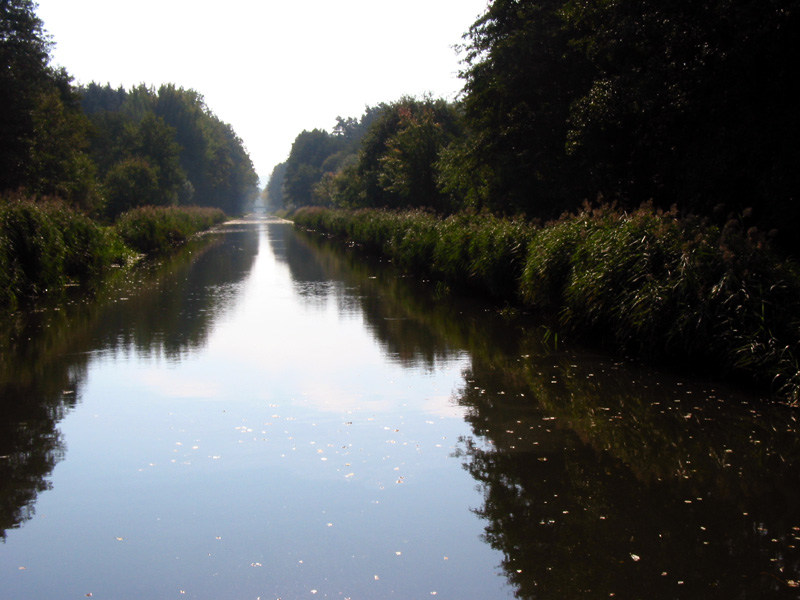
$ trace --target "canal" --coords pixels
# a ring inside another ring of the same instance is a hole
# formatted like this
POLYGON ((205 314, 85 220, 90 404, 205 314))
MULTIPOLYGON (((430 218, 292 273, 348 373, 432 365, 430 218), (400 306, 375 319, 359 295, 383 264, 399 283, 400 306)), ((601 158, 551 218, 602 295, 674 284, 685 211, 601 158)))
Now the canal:
POLYGON ((576 348, 524 314, 444 293, 432 282, 415 281, 347 246, 318 240, 275 218, 257 216, 231 223, 177 255, 110 283, 90 302, 78 299, 16 318, 0 331, 0 599, 340 599, 797 598, 800 594, 800 449, 796 409, 774 406, 734 386, 693 379, 576 348))

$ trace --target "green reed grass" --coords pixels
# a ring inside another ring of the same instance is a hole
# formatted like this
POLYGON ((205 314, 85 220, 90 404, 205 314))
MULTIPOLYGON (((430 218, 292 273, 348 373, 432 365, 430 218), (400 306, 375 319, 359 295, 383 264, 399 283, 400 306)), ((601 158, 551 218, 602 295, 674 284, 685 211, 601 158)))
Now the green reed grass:
POLYGON ((125 260, 128 251, 114 230, 99 225, 85 215, 54 199, 35 200, 18 195, 8 195, 0 198, 0 307, 13 310, 25 299, 60 290, 68 282, 84 280, 99 273, 113 263, 125 260))
POLYGON ((121 238, 133 249, 144 254, 159 252, 184 243, 194 234, 223 222, 226 218, 224 212, 217 208, 199 207, 160 207, 148 206, 135 209, 125 213, 117 219, 115 226, 121 238))
POLYGON ((556 314, 561 330, 603 342, 611 349, 652 360, 680 363, 724 376, 741 377, 769 386, 778 398, 800 403, 800 270, 794 262, 774 255, 763 235, 733 220, 723 227, 645 206, 629 213, 607 206, 585 206, 582 210, 543 227, 487 215, 461 214, 443 218, 421 211, 399 212, 371 210, 343 211, 315 207, 298 211, 293 217, 295 225, 349 240, 390 258, 403 269, 436 278, 452 288, 466 288, 533 309, 556 314))

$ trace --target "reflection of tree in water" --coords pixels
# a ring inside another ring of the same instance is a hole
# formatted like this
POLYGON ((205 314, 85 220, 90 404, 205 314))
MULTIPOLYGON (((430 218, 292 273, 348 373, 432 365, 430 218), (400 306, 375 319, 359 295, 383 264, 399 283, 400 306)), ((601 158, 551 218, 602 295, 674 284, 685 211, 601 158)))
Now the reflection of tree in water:
POLYGON ((434 301, 429 294, 421 293, 415 282, 399 277, 399 273, 386 264, 379 265, 354 249, 344 250, 340 244, 328 243, 285 227, 279 226, 269 231, 275 254, 287 261, 297 293, 306 303, 323 308, 333 301, 341 314, 362 314, 370 331, 379 342, 385 354, 407 368, 431 368, 440 362, 450 360, 463 351, 458 344, 448 342, 454 338, 447 329, 453 324, 448 311, 452 307, 434 301))
POLYGON ((486 520, 485 540, 504 555, 503 567, 519 598, 617 597, 622 598, 796 598, 800 573, 800 448, 794 414, 781 408, 754 404, 728 390, 697 386, 591 355, 556 352, 542 343, 542 327, 522 316, 506 321, 495 312, 453 297, 437 298, 389 268, 376 268, 360 252, 302 236, 296 237, 285 231, 282 247, 296 282, 324 282, 330 277, 342 283, 321 291, 305 285, 312 302, 336 301, 338 310, 346 313, 355 303, 387 354, 402 357, 405 365, 434 365, 438 358, 468 351, 473 361, 457 400, 466 407, 474 437, 462 440, 459 451, 466 467, 483 489, 484 501, 476 513, 486 520))
POLYGON ((475 512, 486 520, 486 541, 504 554, 503 567, 519 598, 610 597, 795 598, 798 590, 791 584, 800 578, 800 488, 797 484, 800 450, 795 431, 786 431, 786 414, 770 417, 766 408, 761 421, 737 413, 737 407, 704 411, 705 397, 690 402, 700 418, 690 418, 683 400, 691 390, 662 383, 663 389, 642 393, 643 387, 659 380, 630 380, 631 372, 609 365, 603 377, 599 362, 582 364, 573 357, 526 355, 526 360, 476 360, 467 375, 458 401, 469 408, 468 419, 477 438, 461 440, 461 452, 467 469, 483 487, 484 505, 475 512))
POLYGON ((204 345, 214 320, 234 301, 238 284, 251 269, 257 253, 258 233, 252 228, 226 235, 225 243, 216 245, 207 241, 190 246, 178 254, 126 275, 130 280, 110 282, 98 291, 96 300, 83 299, 27 314, 18 313, 0 326, 0 535, 4 538, 8 529, 18 527, 32 516, 37 495, 50 487, 46 479, 66 452, 56 425, 80 400, 80 388, 93 352, 125 353, 135 351, 141 355, 177 359, 189 350, 204 345))

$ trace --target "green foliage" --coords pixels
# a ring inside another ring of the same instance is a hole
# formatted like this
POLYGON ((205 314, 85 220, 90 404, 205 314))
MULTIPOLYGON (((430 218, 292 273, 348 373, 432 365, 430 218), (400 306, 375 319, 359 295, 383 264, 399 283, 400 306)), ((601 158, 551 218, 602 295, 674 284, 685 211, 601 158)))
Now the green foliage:
POLYGON ((113 218, 126 211, 139 206, 160 204, 163 197, 159 186, 157 170, 144 158, 135 157, 122 160, 114 165, 106 174, 105 185, 107 200, 106 213, 113 218))
POLYGON ((35 4, 30 0, 4 0, 0 5, 0 190, 15 189, 25 184, 24 167, 34 128, 32 115, 42 93, 52 88, 48 66, 49 61, 50 41, 46 38, 41 20, 35 14, 35 4))
POLYGON ((438 188, 438 174, 437 161, 446 147, 460 135, 460 117, 455 107, 442 99, 405 97, 386 106, 380 116, 372 125, 363 140, 356 170, 360 192, 358 196, 363 207, 394 208, 426 207, 442 212, 449 212, 452 208, 438 188))
POLYGON ((296 225, 353 241, 374 252, 381 252, 407 271, 431 275, 446 282, 455 288, 466 288, 501 299, 509 299, 515 296, 524 261, 528 241, 533 233, 531 227, 520 221, 499 219, 489 214, 474 215, 460 214, 444 218, 420 209, 402 212, 368 209, 349 211, 325 209, 320 207, 309 207, 296 211, 292 217, 296 225))
POLYGON ((800 273, 792 261, 781 261, 755 230, 744 231, 736 220, 721 228, 710 226, 697 219, 679 219, 674 211, 663 213, 646 206, 630 213, 606 207, 589 208, 538 232, 531 243, 522 281, 522 294, 532 307, 558 309, 562 326, 571 331, 601 337, 614 348, 647 357, 672 360, 679 363, 707 365, 726 372, 742 374, 773 385, 780 394, 798 401, 800 377, 797 358, 800 347, 800 273))
POLYGON ((613 349, 656 360, 666 360, 770 385, 777 396, 798 403, 800 397, 800 270, 793 262, 780 260, 756 229, 744 229, 738 220, 719 228, 697 218, 679 218, 676 211, 663 212, 646 205, 628 213, 612 206, 585 206, 584 210, 543 227, 487 215, 460 214, 442 218, 422 211, 402 212, 370 210, 342 211, 314 207, 300 210, 293 216, 296 225, 340 237, 385 255, 402 268, 439 279, 451 288, 466 288, 534 309, 556 313, 562 330, 603 341, 613 349))
POLYGON ((449 176, 451 190, 458 174, 471 185, 460 193, 473 204, 506 214, 525 212, 530 215, 551 218, 574 205, 575 168, 565 149, 571 103, 588 89, 590 79, 586 59, 571 44, 570 34, 565 28, 561 10, 566 3, 562 0, 495 0, 466 34, 463 107, 470 138, 460 149, 463 160, 449 165, 458 173, 449 176), (472 183, 476 173, 480 178, 472 183))
MULTIPOLYGON (((135 159, 145 160, 154 172, 158 182, 158 200, 150 203, 164 205, 179 203, 218 207, 231 214, 240 213, 255 196, 257 177, 250 159, 241 140, 228 124, 222 122, 210 111, 199 93, 165 84, 157 90, 143 85, 129 91, 93 84, 82 89, 82 104, 94 127, 92 142, 92 157, 98 166, 101 177, 105 180, 118 164, 135 159)), ((120 210, 117 205, 108 212, 114 217, 120 210)), ((148 194, 150 189, 145 189, 140 196, 148 194)), ((129 206, 137 206, 144 203, 140 201, 129 206)))
POLYGON ((282 204, 290 208, 313 205, 345 205, 353 195, 349 190, 352 185, 350 178, 343 176, 343 172, 351 173, 363 137, 371 124, 378 118, 384 107, 381 105, 377 107, 367 107, 361 119, 337 117, 337 123, 332 134, 323 130, 303 131, 296 138, 280 178, 272 186, 282 185, 282 204))
POLYGON ((286 167, 286 162, 282 162, 274 167, 267 184, 264 189, 263 194, 264 204, 272 210, 280 210, 284 205, 284 182, 286 167))
POLYGON ((800 30, 799 4, 794 0, 728 2, 717 0, 702 3, 633 1, 601 3, 568 3, 565 11, 574 46, 581 49, 592 65, 592 86, 574 102, 570 119, 569 152, 594 169, 590 182, 607 197, 653 199, 663 207, 678 201, 680 207, 709 215, 716 204, 723 201, 736 211, 749 205, 776 224, 774 211, 797 218, 798 213, 793 200, 798 184, 796 135, 800 122, 790 99, 796 97, 800 87, 796 79, 784 75, 800 66, 795 41, 800 30))
POLYGON ((785 224, 798 222, 800 211, 794 197, 800 183, 799 152, 795 139, 800 123, 792 100, 800 91, 799 79, 787 75, 800 67, 795 41, 800 31, 800 6, 796 0, 683 2, 539 0, 494 0, 466 34, 463 105, 468 136, 444 156, 442 186, 467 206, 548 219, 577 208, 583 200, 600 196, 631 209, 649 198, 664 209, 676 203, 682 212, 712 216, 715 206, 725 203, 734 214, 753 206, 755 222, 765 229, 785 229, 778 241, 791 250, 797 250, 796 238, 785 224))
POLYGON ((226 217, 220 209, 209 207, 166 207, 145 206, 123 213, 115 224, 115 228, 124 242, 140 253, 151 253, 162 252, 174 246, 185 243, 195 233, 209 228, 224 221, 226 217))
POLYGON ((0 3, 0 191, 15 191, 23 187, 34 195, 57 195, 88 212, 97 209, 100 201, 94 177, 94 168, 86 154, 87 122, 81 113, 69 76, 65 70, 49 67, 51 42, 44 32, 42 21, 35 15, 36 4, 28 0, 6 0, 0 3))
POLYGON ((13 309, 29 297, 60 291, 67 282, 74 280, 84 280, 99 273, 114 263, 125 259, 126 249, 114 232, 100 226, 83 214, 72 209, 62 202, 50 199, 37 202, 17 196, 0 197, 0 308, 13 309))

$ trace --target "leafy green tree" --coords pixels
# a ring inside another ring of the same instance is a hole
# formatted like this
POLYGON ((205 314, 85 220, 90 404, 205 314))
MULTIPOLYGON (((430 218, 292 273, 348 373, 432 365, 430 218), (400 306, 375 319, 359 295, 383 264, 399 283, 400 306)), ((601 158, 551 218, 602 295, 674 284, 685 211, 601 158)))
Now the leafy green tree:
POLYGON ((451 207, 436 185, 439 177, 438 161, 441 154, 453 140, 461 135, 460 116, 454 107, 443 100, 427 98, 421 100, 406 97, 385 107, 380 117, 376 119, 363 139, 356 170, 362 191, 359 197, 365 206, 394 207, 424 206, 447 212, 451 207))
POLYGON ((141 85, 128 92, 92 84, 83 89, 83 104, 93 123, 95 134, 92 140, 92 154, 103 177, 119 162, 135 157, 143 158, 155 170, 162 195, 160 203, 193 204, 218 207, 231 214, 241 212, 246 203, 256 195, 257 176, 243 143, 230 126, 219 120, 206 106, 201 94, 169 84, 157 89, 141 85))
POLYGON ((633 199, 653 198, 664 207, 676 202, 682 208, 708 214, 721 201, 737 212, 751 205, 766 223, 796 222, 800 212, 796 198, 800 180, 800 150, 795 140, 800 120, 794 101, 800 91, 798 78, 787 75, 800 69, 800 56, 796 42, 800 33, 800 3, 795 0, 682 2, 673 0, 655 3, 642 0, 619 0, 601 3, 571 3, 567 12, 577 44, 585 53, 595 70, 591 87, 573 106, 569 150, 593 171, 593 185, 607 195, 633 199))
POLYGON ((108 84, 102 86, 92 81, 90 84, 79 89, 81 101, 81 107, 86 115, 92 115, 103 112, 120 112, 128 94, 126 90, 121 86, 115 89, 108 84))
POLYGON ((286 166, 286 162, 282 162, 274 167, 263 193, 265 204, 269 209, 276 210, 284 207, 283 189, 286 166))
POLYGON ((35 14, 36 4, 30 0, 1 0, 0 5, 0 189, 15 188, 26 184, 25 168, 34 131, 33 113, 41 100, 41 95, 52 88, 50 77, 49 63, 50 43, 44 32, 42 22, 35 14))
POLYGON ((133 155, 145 158, 155 170, 162 199, 160 203, 165 204, 177 204, 178 194, 186 179, 186 175, 180 165, 181 146, 177 143, 175 129, 166 124, 164 120, 152 113, 147 113, 132 133, 129 152, 133 155))
POLYGON ((335 161, 326 162, 329 158, 342 150, 345 145, 345 136, 335 136, 323 130, 302 131, 295 140, 286 163, 286 168, 284 178, 284 192, 287 205, 294 207, 305 206, 313 203, 312 194, 313 188, 321 179, 325 172, 333 172, 336 167, 335 161))
MULTIPOLYGON (((33 135, 25 168, 29 191, 39 195, 57 196, 88 213, 96 213, 101 209, 102 200, 96 181, 96 167, 87 154, 89 123, 74 102, 71 106, 62 100, 61 95, 55 89, 41 95, 38 104, 33 112, 33 135)), ((66 92, 71 95, 73 91, 69 88, 66 92)))
POLYGON ((158 172, 144 157, 132 157, 123 160, 112 167, 107 174, 104 182, 107 196, 107 211, 111 217, 115 217, 122 213, 139 206, 164 204, 164 197, 159 187, 158 172))
POLYGON ((439 107, 439 117, 447 117, 439 120, 433 106, 423 106, 415 111, 413 103, 398 108, 399 119, 396 132, 386 143, 386 152, 379 160, 381 171, 379 177, 379 185, 387 192, 393 196, 398 206, 428 206, 442 211, 445 207, 444 199, 437 186, 436 164, 441 150, 447 146, 456 133, 457 116, 453 113, 448 115, 445 105, 439 107))
POLYGON ((54 69, 49 65, 51 42, 44 31, 42 22, 35 14, 36 4, 29 0, 1 0, 0 5, 0 190, 23 188, 35 195, 57 195, 74 205, 88 211, 97 210, 99 201, 93 166, 86 153, 88 124, 83 115, 69 75, 64 69, 54 69))
MULTIPOLYGON (((565 149, 571 104, 575 99, 584 95, 590 84, 591 69, 587 59, 574 47, 563 16, 564 0, 494 0, 465 35, 465 68, 461 75, 465 82, 463 104, 466 126, 472 133, 470 143, 461 146, 458 151, 463 155, 464 179, 480 172, 479 188, 472 190, 472 201, 502 212, 516 213, 520 211, 539 216, 553 215, 563 209, 574 182, 574 170, 565 149)), ((458 188, 452 184, 457 175, 452 171, 449 175, 451 191, 458 188)))

